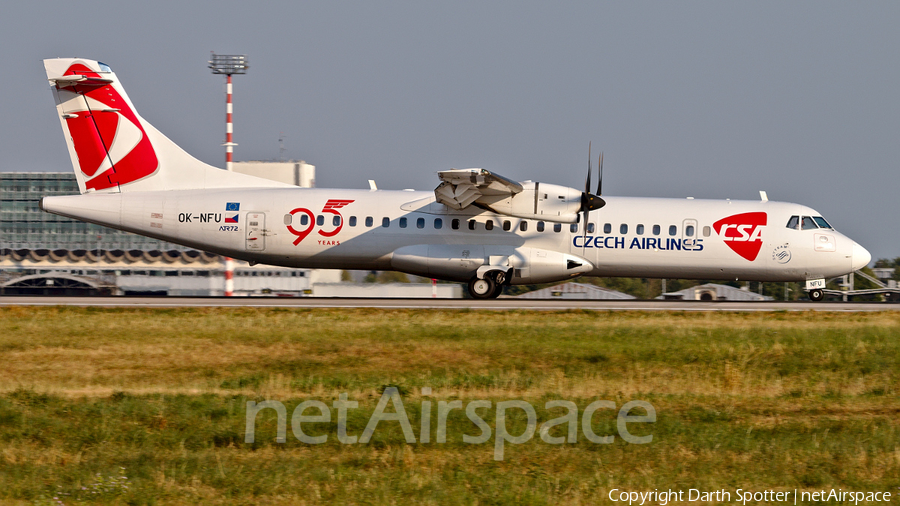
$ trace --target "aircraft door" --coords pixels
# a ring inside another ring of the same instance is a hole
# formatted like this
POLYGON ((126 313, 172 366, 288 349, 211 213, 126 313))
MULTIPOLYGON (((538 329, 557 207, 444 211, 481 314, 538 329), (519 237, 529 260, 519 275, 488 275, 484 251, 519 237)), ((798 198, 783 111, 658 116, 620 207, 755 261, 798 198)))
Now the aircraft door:
POLYGON ((255 212, 248 212, 246 218, 246 251, 265 251, 265 213, 255 212))
POLYGON ((683 221, 682 234, 682 249, 689 250, 693 249, 699 236, 698 223, 696 219, 686 219, 683 221))

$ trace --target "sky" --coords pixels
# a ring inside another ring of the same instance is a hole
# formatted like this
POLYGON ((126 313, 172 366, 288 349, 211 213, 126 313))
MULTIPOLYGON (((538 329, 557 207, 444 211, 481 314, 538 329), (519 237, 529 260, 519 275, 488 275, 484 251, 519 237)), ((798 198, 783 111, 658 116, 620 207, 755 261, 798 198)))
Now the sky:
POLYGON ((104 61, 115 71, 141 115, 188 152, 210 164, 224 167, 224 79, 206 68, 210 52, 249 55, 248 74, 234 77, 235 160, 280 159, 279 137, 284 137, 284 157, 316 164, 318 187, 365 188, 373 178, 381 189, 434 189, 439 169, 481 167, 511 178, 583 187, 590 143, 604 154, 604 195, 754 199, 765 189, 772 200, 796 202, 815 208, 841 231, 869 249, 875 258, 900 256, 896 216, 900 152, 900 2, 786 2, 610 2, 456 1, 450 2, 336 1, 202 2, 15 2, 4 5, 0 23, 5 121, 0 123, 0 171, 69 171, 71 166, 41 60, 52 57, 81 57, 104 61))

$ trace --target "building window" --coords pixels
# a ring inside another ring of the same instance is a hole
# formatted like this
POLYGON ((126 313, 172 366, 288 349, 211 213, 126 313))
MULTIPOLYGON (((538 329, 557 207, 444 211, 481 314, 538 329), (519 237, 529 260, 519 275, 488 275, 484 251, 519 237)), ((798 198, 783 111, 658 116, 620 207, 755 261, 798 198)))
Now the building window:
POLYGON ((442 227, 442 219, 440 218, 435 218, 434 221, 434 228, 437 229, 441 229, 442 227))
POLYGON ((425 219, 420 217, 421 218, 417 218, 417 220, 416 225, 418 229, 424 229, 425 225, 425 219))

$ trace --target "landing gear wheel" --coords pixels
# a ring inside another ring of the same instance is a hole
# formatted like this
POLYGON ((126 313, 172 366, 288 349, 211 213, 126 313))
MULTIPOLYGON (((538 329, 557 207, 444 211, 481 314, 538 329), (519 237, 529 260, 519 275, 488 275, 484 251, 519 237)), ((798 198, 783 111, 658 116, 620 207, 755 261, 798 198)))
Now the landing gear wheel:
POLYGON ((815 289, 809 291, 808 295, 811 301, 818 302, 824 299, 824 294, 823 290, 819 289, 815 289))
POLYGON ((468 289, 473 298, 480 299, 486 299, 491 298, 496 290, 497 286, 495 282, 491 278, 487 277, 480 279, 476 277, 471 279, 468 284, 468 289))
POLYGON ((490 298, 498 298, 503 292, 503 285, 499 284, 500 283, 495 283, 495 286, 493 291, 490 296, 490 298))

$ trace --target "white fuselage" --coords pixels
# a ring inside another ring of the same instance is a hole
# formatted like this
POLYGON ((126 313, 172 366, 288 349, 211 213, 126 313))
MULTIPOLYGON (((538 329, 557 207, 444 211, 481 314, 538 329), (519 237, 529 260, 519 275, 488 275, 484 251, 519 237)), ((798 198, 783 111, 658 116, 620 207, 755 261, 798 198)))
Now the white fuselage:
POLYGON ((582 225, 516 218, 472 207, 456 211, 436 202, 434 192, 284 188, 250 188, 130 192, 44 198, 41 206, 47 211, 253 262, 302 268, 398 270, 422 276, 463 281, 471 279, 483 265, 510 267, 512 285, 567 279, 575 275, 775 281, 801 281, 839 276, 865 266, 870 255, 852 240, 830 228, 807 229, 786 228, 792 216, 820 216, 814 210, 801 205, 782 202, 606 197, 606 206, 591 213, 586 238, 582 225))

